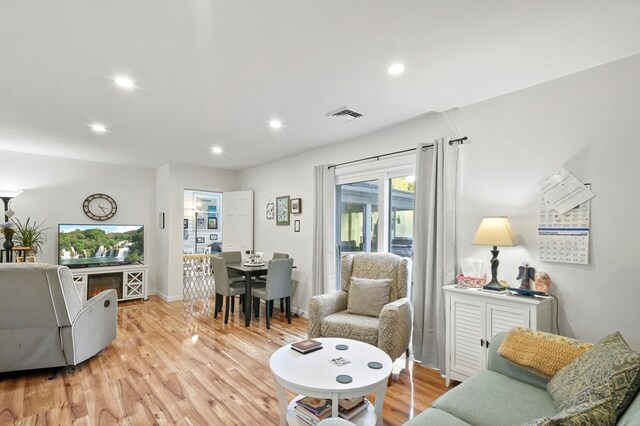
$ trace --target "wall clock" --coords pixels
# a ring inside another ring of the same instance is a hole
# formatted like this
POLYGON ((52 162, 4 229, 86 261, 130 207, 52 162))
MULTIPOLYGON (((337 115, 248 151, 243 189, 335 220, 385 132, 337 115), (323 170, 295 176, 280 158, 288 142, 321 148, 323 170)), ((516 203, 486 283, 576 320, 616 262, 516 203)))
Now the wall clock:
POLYGON ((117 205, 114 199, 106 194, 97 193, 88 196, 83 203, 83 209, 85 214, 90 218, 94 220, 101 221, 107 220, 113 217, 117 211, 117 205))

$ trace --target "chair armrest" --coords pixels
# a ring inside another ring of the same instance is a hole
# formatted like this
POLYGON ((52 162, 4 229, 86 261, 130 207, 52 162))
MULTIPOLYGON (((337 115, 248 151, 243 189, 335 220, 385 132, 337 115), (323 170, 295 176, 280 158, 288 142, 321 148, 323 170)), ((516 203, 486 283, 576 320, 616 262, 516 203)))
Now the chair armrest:
POLYGON ((65 327, 61 329, 63 340, 65 358, 68 365, 76 365, 94 355, 115 339, 117 327, 117 294, 115 290, 105 290, 90 299, 83 304, 83 308, 78 314, 70 327, 65 327))
POLYGON ((347 309, 347 292, 340 290, 330 293, 321 295, 313 296, 309 303, 308 337, 313 338, 321 337, 321 322, 325 316, 347 309))
POLYGON ((408 298, 401 298, 384 306, 379 317, 378 347, 388 354, 394 360, 404 353, 409 345, 411 335, 412 321, 412 307, 408 298))

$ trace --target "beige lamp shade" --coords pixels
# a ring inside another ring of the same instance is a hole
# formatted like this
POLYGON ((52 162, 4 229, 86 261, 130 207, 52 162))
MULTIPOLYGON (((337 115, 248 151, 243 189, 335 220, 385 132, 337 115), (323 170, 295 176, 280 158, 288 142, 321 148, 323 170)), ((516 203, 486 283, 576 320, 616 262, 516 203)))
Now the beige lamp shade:
POLYGON ((513 242, 512 231, 507 217, 485 217, 482 221, 472 242, 475 245, 498 246, 514 246, 513 242))

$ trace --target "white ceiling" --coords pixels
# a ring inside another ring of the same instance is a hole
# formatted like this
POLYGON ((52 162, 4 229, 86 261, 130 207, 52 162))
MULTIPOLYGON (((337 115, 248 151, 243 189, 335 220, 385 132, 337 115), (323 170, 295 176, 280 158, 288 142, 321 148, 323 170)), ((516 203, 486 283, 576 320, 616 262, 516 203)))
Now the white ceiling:
POLYGON ((240 169, 356 137, 430 111, 441 111, 491 98, 640 52, 640 1, 168 1, 66 1, 0 0, 0 149, 148 167, 174 162, 231 169, 240 169), (363 118, 347 123, 326 118, 324 113, 346 105, 365 113, 363 118), (118 74, 129 74, 140 88, 129 92, 117 88, 111 79, 118 74), (404 62, 407 72, 392 78, 385 70, 392 62, 404 62), (105 135, 94 134, 87 125, 100 121, 110 130, 105 135), (278 117, 285 124, 279 131, 268 127, 267 122, 278 117), (221 146, 225 153, 216 156, 209 151, 212 146, 221 146))

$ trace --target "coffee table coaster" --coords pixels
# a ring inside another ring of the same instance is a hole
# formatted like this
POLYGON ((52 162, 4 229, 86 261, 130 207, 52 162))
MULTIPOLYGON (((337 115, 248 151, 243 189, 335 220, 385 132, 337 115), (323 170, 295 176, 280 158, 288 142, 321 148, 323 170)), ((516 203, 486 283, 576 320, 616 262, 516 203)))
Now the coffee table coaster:
POLYGON ((338 350, 347 350, 349 348, 348 345, 343 344, 339 344, 334 347, 338 350))
POLYGON ((369 368, 376 369, 380 369, 384 366, 379 362, 373 361, 367 364, 369 368))
POLYGON ((336 378, 336 379, 339 383, 346 384, 351 383, 352 381, 352 377, 348 375, 338 375, 336 378))

